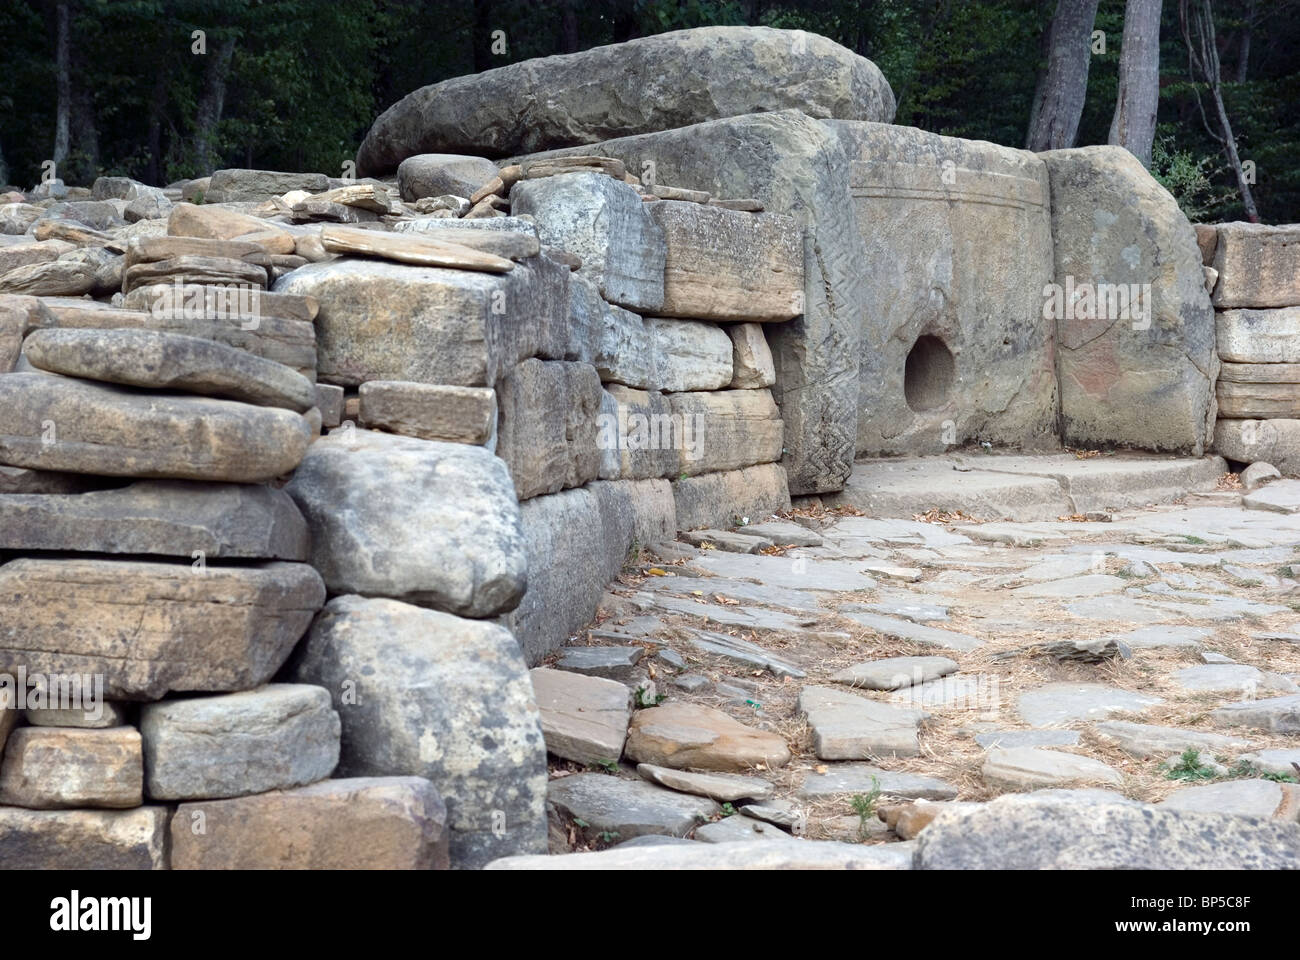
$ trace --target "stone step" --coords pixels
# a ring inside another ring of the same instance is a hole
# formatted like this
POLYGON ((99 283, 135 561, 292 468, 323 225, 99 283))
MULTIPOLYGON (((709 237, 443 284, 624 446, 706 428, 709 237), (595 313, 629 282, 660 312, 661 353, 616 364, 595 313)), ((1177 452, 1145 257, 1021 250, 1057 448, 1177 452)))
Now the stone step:
POLYGON ((1019 522, 1053 520, 1065 516, 1108 511, 1173 501, 1193 491, 1211 490, 1227 468, 1221 457, 1181 458, 1149 456, 1103 456, 1087 459, 1061 454, 1037 456, 1027 455, 951 456, 857 461, 843 491, 821 497, 826 506, 852 506, 878 518, 908 518, 934 510, 962 513, 974 519, 1009 520, 1019 522))

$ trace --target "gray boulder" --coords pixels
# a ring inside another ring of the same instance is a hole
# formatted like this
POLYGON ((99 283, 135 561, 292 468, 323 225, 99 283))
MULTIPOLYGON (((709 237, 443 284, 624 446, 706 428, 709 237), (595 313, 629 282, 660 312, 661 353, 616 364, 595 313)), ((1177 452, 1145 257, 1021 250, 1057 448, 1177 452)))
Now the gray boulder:
POLYGON ((1041 794, 1011 795, 986 803, 941 812, 919 836, 915 863, 916 869, 1029 869, 1194 870, 1295 869, 1300 860, 1300 825, 1227 815, 1187 812, 1135 803, 1117 795, 1070 795, 1077 792, 1047 791, 1041 794))
POLYGON ((526 583, 526 560, 513 484, 504 463, 483 447, 423 440, 346 427, 315 441, 286 489, 300 507, 312 532, 312 559, 331 591, 402 599, 473 617, 489 617, 517 607, 526 583))
POLYGON ((402 161, 397 169, 398 186, 402 199, 411 202, 427 197, 453 196, 467 198, 497 175, 498 169, 495 163, 483 157, 454 154, 441 154, 431 153, 411 156, 402 161))
POLYGON ((1218 375, 1214 311, 1204 285, 1201 256, 1194 231, 1174 200, 1127 150, 1112 145, 1043 152, 1050 180, 1056 279, 1063 309, 1073 308, 1074 317, 1057 313, 1057 360, 1063 441, 1081 447, 1113 445, 1199 455, 1209 448, 1216 414, 1214 387, 1218 375))
POLYGON ((670 129, 722 117, 795 108, 810 116, 891 122, 896 102, 887 81, 872 62, 819 35, 761 27, 707 27, 668 33, 571 54, 526 61, 420 88, 389 108, 373 125, 356 156, 359 176, 381 175, 394 169, 405 157, 435 151, 501 156, 600 141, 611 137, 670 129))
POLYGON ((331 600, 316 621, 289 672, 296 682, 320 684, 330 691, 343 724, 339 777, 417 775, 432 781, 447 804, 452 867, 478 867, 499 856, 546 851, 545 798, 547 780, 546 749, 532 686, 517 644, 506 629, 488 622, 467 620, 391 600, 344 596, 331 600))

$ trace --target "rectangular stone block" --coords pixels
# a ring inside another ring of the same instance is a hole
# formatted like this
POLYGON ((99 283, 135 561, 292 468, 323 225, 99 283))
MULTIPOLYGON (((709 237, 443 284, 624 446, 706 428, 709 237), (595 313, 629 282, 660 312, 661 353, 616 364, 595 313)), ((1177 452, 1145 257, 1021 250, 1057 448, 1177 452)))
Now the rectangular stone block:
POLYGON ((282 664, 324 601, 325 590, 319 575, 307 564, 274 562, 235 567, 208 566, 200 572, 187 563, 22 558, 0 565, 0 662, 25 667, 29 674, 103 675, 104 695, 116 699, 156 700, 169 691, 217 691, 245 689, 266 682, 282 664))
POLYGON ((618 471, 608 479, 636 480, 654 478, 673 478, 679 474, 679 455, 680 421, 675 421, 668 398, 657 391, 643 391, 611 383, 604 391, 614 405, 613 416, 600 420, 597 441, 603 454, 609 453, 617 458, 618 471))
POLYGON ((343 388, 332 384, 317 383, 316 388, 316 405, 321 413, 321 426, 328 429, 339 426, 342 421, 345 401, 345 392, 343 388))
POLYGON ((668 316, 727 321, 781 322, 804 313, 802 232, 794 218, 774 213, 755 214, 682 201, 662 200, 647 205, 651 218, 663 232, 666 248, 664 276, 664 306, 658 313, 668 316))
POLYGON ((359 387, 359 417, 361 426, 424 439, 482 445, 488 443, 497 427, 497 397, 494 390, 484 387, 466 387, 395 381, 369 381, 359 387))
POLYGON ((790 509, 790 500, 784 468, 779 464, 771 463, 738 470, 689 476, 672 482, 678 528, 684 530, 713 527, 730 527, 740 518, 747 518, 749 522, 757 522, 773 513, 790 509))
POLYGON ((1219 380, 1239 383, 1300 384, 1300 363, 1247 363, 1223 362, 1220 367, 1219 380))
POLYGON ((687 476, 738 469, 757 464, 778 461, 782 454, 783 420, 768 390, 720 390, 709 392, 674 393, 667 396, 676 429, 680 431, 674 447, 678 454, 679 474, 687 476))
POLYGON ((1300 305, 1300 224, 1274 225, 1235 222, 1218 224, 1213 265, 1220 275, 1213 294, 1215 308, 1274 308, 1300 305))
POLYGON ((315 297, 320 306, 316 322, 319 379, 348 387, 375 380, 492 387, 519 361, 536 356, 559 356, 569 313, 568 267, 540 255, 516 264, 508 273, 496 274, 347 258, 308 264, 275 282, 275 291, 315 297))
POLYGON ((573 173, 520 181, 510 189, 511 211, 515 216, 526 214, 535 218, 541 243, 577 255, 582 261, 580 272, 593 279, 605 300, 641 312, 657 312, 663 302, 665 253, 663 233, 649 217, 638 193, 631 187, 601 173, 573 173))
POLYGON ((515 635, 528 663, 533 665, 591 620, 605 587, 620 572, 633 536, 634 517, 629 503, 611 490, 615 483, 602 482, 525 501, 519 505, 529 570, 527 591, 507 624, 515 635))
POLYGON ((167 828, 172 812, 165 806, 146 806, 120 811, 74 810, 42 811, 0 806, 0 870, 159 870, 168 868, 166 848, 167 828))
POLYGON ((519 500, 581 485, 599 476, 602 455, 598 442, 598 420, 602 395, 599 379, 593 366, 584 363, 530 359, 518 364, 500 383, 497 394, 500 411, 496 454, 508 465, 519 500))
POLYGON ((1216 340, 1219 357, 1222 361, 1257 364, 1272 363, 1300 363, 1300 306, 1270 309, 1233 309, 1221 310, 1216 313, 1216 340))
POLYGON ((758 389, 772 387, 775 383, 775 368, 773 358, 762 326, 753 322, 728 326, 727 330, 733 346, 732 361, 733 377, 729 385, 733 389, 758 389))
MULTIPOLYGON (((142 309, 118 309, 91 301, 55 301, 50 304, 50 320, 37 325, 65 328, 100 329, 141 329, 175 333, 205 338, 246 350, 258 356, 284 364, 314 380, 316 369, 316 333, 311 321, 262 315, 251 318, 241 316, 238 310, 231 313, 208 309, 205 303, 192 310, 152 312, 147 301, 142 298, 135 301, 142 309)), ((132 297, 151 288, 141 288, 131 293, 132 297)))
POLYGON ((55 809, 85 807, 124 808, 139 807, 143 801, 143 764, 140 733, 132 726, 121 726, 104 729, 81 729, 33 726, 16 729, 9 738, 0 767, 0 803, 35 809, 55 809))
POLYGON ((548 752, 558 757, 584 764, 615 761, 621 758, 631 712, 631 692, 623 683, 599 677, 546 668, 535 668, 530 674, 540 713, 542 729, 548 752))
POLYGON ((616 383, 639 389, 651 389, 658 381, 653 335, 640 315, 611 304, 604 304, 595 334, 591 361, 596 368, 602 383, 616 383))
POLYGON ((726 332, 716 324, 672 318, 648 318, 645 322, 653 343, 655 373, 653 386, 668 392, 716 390, 728 387, 732 378, 732 342, 726 332))
POLYGON ((1274 418, 1292 419, 1300 416, 1300 383, 1239 383, 1220 379, 1216 386, 1219 417, 1232 418, 1267 419, 1274 418))
POLYGON ((265 870, 278 869, 349 870, 416 870, 447 869, 446 807, 433 784, 423 777, 395 776, 325 780, 309 786, 244 797, 180 804, 171 829, 171 867, 178 870, 265 870), (190 828, 199 814, 206 829, 200 833, 190 828))

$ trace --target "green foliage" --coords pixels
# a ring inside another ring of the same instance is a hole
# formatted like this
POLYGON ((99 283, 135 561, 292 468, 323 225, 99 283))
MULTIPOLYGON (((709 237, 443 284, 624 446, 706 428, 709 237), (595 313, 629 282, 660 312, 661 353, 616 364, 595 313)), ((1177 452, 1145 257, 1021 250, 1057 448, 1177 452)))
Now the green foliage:
POLYGON ((641 709, 653 707, 657 706, 667 699, 667 694, 657 694, 652 698, 649 697, 647 688, 643 686, 636 687, 634 702, 636 708, 641 709))
POLYGON ((1190 781, 1210 780, 1219 776, 1213 768, 1203 765, 1200 760, 1199 751, 1193 748, 1189 748, 1183 752, 1178 762, 1167 769, 1166 778, 1171 780, 1190 781))
POLYGON ((609 759, 598 759, 589 764, 589 769, 602 771, 609 774, 617 774, 619 769, 618 761, 609 759))
POLYGON ((865 839, 868 835, 868 825, 876 812, 876 807, 881 795, 881 790, 877 778, 872 777, 872 790, 865 794, 856 794, 850 798, 850 805, 853 811, 859 818, 859 836, 865 839))
POLYGON ((1223 170, 1214 166, 1214 158, 1210 156, 1194 157, 1190 151, 1175 148, 1173 134, 1158 134, 1153 144, 1151 174, 1173 196, 1186 216, 1195 223, 1205 221, 1222 198, 1215 192, 1211 178, 1223 170))
POLYGON ((733 804, 729 802, 724 802, 721 806, 721 816, 724 818, 730 817, 736 814, 737 812, 733 804))

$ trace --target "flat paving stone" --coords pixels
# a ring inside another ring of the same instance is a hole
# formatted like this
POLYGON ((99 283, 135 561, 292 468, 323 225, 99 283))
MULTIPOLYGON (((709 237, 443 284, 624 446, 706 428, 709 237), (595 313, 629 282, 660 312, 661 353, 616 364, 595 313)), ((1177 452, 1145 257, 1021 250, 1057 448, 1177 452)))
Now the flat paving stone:
POLYGON ((1225 755, 1251 747, 1247 740, 1208 732, 1122 721, 1105 721, 1095 725, 1093 729, 1098 736, 1117 745, 1127 753, 1140 758, 1168 755, 1194 749, 1210 755, 1225 755))
POLYGON ((835 682, 871 690, 895 690, 943 677, 958 670, 958 664, 949 658, 941 657, 894 657, 855 664, 834 674, 831 679, 835 682))
POLYGON ((1064 609, 1071 614, 1091 620, 1106 621, 1120 621, 1132 623, 1157 623, 1177 618, 1177 612, 1146 605, 1126 596, 1100 596, 1087 598, 1066 604, 1064 609))
POLYGON ((1075 782, 1122 784, 1124 779, 1119 772, 1102 762, 1089 757, 1032 747, 994 748, 987 753, 981 774, 990 785, 1018 790, 1057 786, 1075 782))
POLYGON ((548 784, 547 803, 570 819, 581 820, 588 826, 578 828, 592 840, 603 834, 616 833, 621 841, 647 834, 660 834, 683 837, 698 825, 721 811, 719 805, 710 799, 669 790, 641 780, 627 780, 599 773, 585 773, 553 780, 548 784))
POLYGON ((1300 816, 1300 790, 1291 784, 1284 784, 1264 779, 1250 779, 1184 787, 1167 797, 1159 806, 1182 811, 1224 814, 1249 817, 1279 818, 1294 821, 1300 816))
POLYGON ((735 814, 712 823, 706 824, 697 828, 694 834, 695 840, 709 843, 767 841, 781 841, 798 842, 795 838, 778 826, 740 814, 735 814))
POLYGON ((688 772, 641 762, 637 767, 638 774, 647 780, 677 791, 711 798, 718 801, 729 802, 745 799, 754 800, 765 800, 771 797, 775 789, 771 783, 761 778, 727 774, 688 772))
POLYGON ((1194 692, 1213 692, 1253 696, 1258 691, 1286 694, 1300 692, 1296 684, 1277 674, 1266 672, 1245 664, 1201 664, 1175 671, 1171 678, 1186 690, 1194 692))
POLYGON ((865 763, 842 763, 830 767, 826 773, 812 773, 807 775, 797 794, 800 798, 808 799, 871 792, 878 787, 883 795, 904 799, 954 800, 959 792, 956 786, 937 778, 903 772, 887 771, 865 763))
POLYGON ((695 577, 671 576, 649 578, 642 586, 643 590, 668 593, 680 596, 698 596, 715 597, 719 595, 732 599, 774 607, 794 613, 819 614, 824 613, 816 594, 806 591, 720 577, 695 577))
POLYGON ((700 529, 702 530, 684 531, 679 534, 680 538, 691 545, 707 549, 716 549, 732 553, 747 554, 755 554, 766 548, 774 546, 774 541, 748 533, 732 532, 713 529, 700 529))
POLYGON ((1213 711, 1211 715, 1217 722, 1229 725, 1244 726, 1273 733, 1286 734, 1300 733, 1300 694, 1256 700, 1250 700, 1226 705, 1213 711))
POLYGON ((1000 748, 1008 749, 1026 747, 1076 746, 1080 738, 1079 731, 1042 729, 1044 730, 1018 730, 992 731, 977 734, 974 738, 977 744, 987 749, 1000 748))
POLYGON ((856 760, 879 757, 906 757, 919 755, 918 725, 927 715, 921 710, 906 709, 872 700, 840 689, 809 685, 800 692, 798 706, 800 713, 806 716, 812 730, 814 751, 819 758, 830 760, 856 760))
POLYGON ((1300 778, 1300 773, 1296 770, 1295 765, 1300 765, 1300 748, 1279 748, 1262 750, 1240 756, 1239 759, 1249 763, 1264 773, 1287 775, 1300 778))
POLYGON ((825 539, 822 535, 797 523, 782 521, 769 521, 761 523, 747 525, 743 528, 743 532, 770 540, 777 544, 809 547, 822 545, 825 539))
POLYGON ((705 631, 692 631, 685 638, 685 642, 700 651, 722 657, 737 663, 767 671, 778 677, 802 678, 807 675, 803 669, 771 653, 757 644, 724 634, 705 631))
POLYGON ((891 703, 907 704, 915 708, 926 707, 940 709, 977 709, 995 712, 1000 702, 1000 680, 996 675, 978 674, 961 674, 941 678, 908 688, 900 689, 889 697, 891 703))
POLYGON ((1266 511, 1278 513, 1293 514, 1300 512, 1300 481, 1281 479, 1272 482, 1263 487, 1243 496, 1241 503, 1245 509, 1266 511))
POLYGON ((617 681, 547 668, 534 668, 530 673, 547 751, 556 756, 583 764, 618 761, 622 754, 631 712, 629 689, 617 681))
POLYGON ((798 833, 802 831, 806 821, 806 813, 791 800, 778 798, 758 803, 740 805, 740 811, 751 818, 773 824, 798 833))
POLYGON ((983 641, 969 635, 941 629, 872 613, 856 612, 848 612, 843 616, 884 635, 964 652, 969 652, 982 645, 983 641))
POLYGON ((1087 720, 1099 720, 1116 711, 1137 712, 1164 702, 1159 698, 1101 684, 1067 682, 1049 684, 1024 692, 1018 702, 1018 710, 1022 719, 1031 726, 1042 727, 1087 720))
POLYGON ((1012 591, 1016 596, 1043 598, 1063 598, 1088 597, 1117 592, 1127 586, 1127 581, 1121 578, 1107 575, 1093 574, 1033 584, 1017 588, 1012 591))
POLYGON ((1210 639, 1213 635, 1211 631, 1200 627, 1172 625, 1139 628, 1116 637, 1129 646, 1131 650, 1184 649, 1200 649, 1204 641, 1210 639))
POLYGON ((919 623, 941 622, 949 619, 949 606, 907 599, 883 600, 879 602, 848 606, 842 609, 856 609, 904 619, 919 623))
POLYGON ((719 576, 741 579, 753 579, 769 585, 823 592, 853 592, 874 589, 877 581, 862 572, 862 564, 843 560, 823 560, 757 555, 729 554, 711 554, 700 557, 694 564, 719 576))
POLYGON ((644 654, 644 648, 637 646, 588 646, 561 648, 561 656, 555 665, 558 670, 615 680, 622 682, 630 679, 636 666, 644 654))

